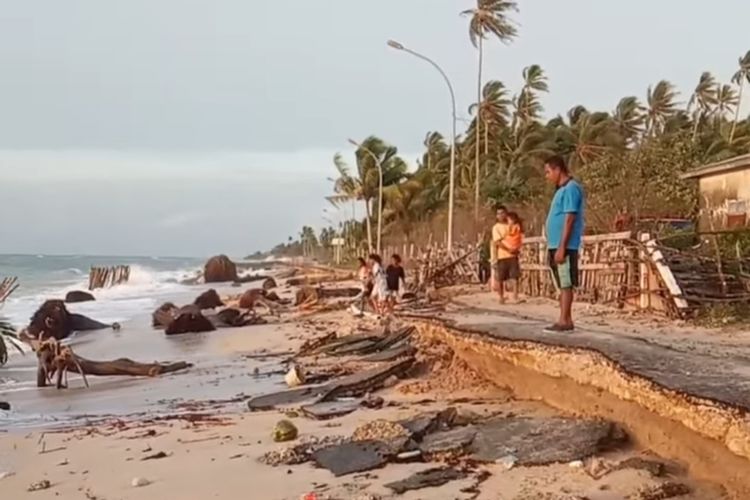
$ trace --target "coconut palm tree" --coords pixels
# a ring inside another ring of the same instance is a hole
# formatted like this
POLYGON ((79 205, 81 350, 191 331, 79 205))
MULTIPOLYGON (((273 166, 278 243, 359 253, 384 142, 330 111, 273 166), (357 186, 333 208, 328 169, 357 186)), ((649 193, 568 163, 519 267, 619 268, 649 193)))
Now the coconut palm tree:
POLYGON ((750 83, 750 50, 744 56, 739 58, 738 62, 739 64, 739 68, 732 78, 732 82, 739 87, 739 92, 738 103, 736 108, 734 120, 730 135, 729 142, 731 143, 734 139, 739 118, 740 109, 742 104, 743 94, 745 83, 750 83))
POLYGON ((481 102, 478 104, 472 104, 469 109, 469 114, 478 114, 480 122, 484 123, 484 154, 489 155, 489 132, 491 128, 506 127, 511 114, 509 108, 511 102, 507 97, 508 92, 504 84, 501 81, 493 80, 486 83, 483 89, 481 102))
POLYGON ((629 96, 621 99, 613 113, 612 119, 616 129, 626 142, 629 145, 633 143, 639 135, 643 133, 645 121, 645 117, 643 113, 643 108, 637 97, 629 96))
POLYGON ((700 122, 709 114, 712 108, 716 105, 718 89, 719 86, 714 76, 709 72, 703 72, 697 85, 688 103, 687 110, 689 114, 693 110, 692 118, 694 122, 693 129, 693 140, 695 142, 700 122))
MULTIPOLYGON (((343 159, 342 154, 336 153, 333 160, 339 176, 334 182, 334 195, 327 197, 328 201, 337 208, 346 203, 352 203, 352 219, 356 221, 356 202, 364 200, 362 182, 358 177, 354 177, 350 172, 350 168, 343 159)), ((370 213, 368 209, 366 212, 366 226, 367 232, 368 248, 372 250, 372 233, 370 219, 370 213)))
MULTIPOLYGON (((508 0, 477 0, 476 8, 463 11, 462 15, 471 17, 469 33, 471 42, 478 50, 477 105, 482 102, 482 93, 483 47, 486 36, 491 35, 504 43, 510 43, 517 35, 516 25, 508 17, 509 13, 518 11, 516 2, 508 0)), ((478 132, 475 141, 475 220, 478 220, 479 208, 480 136, 478 132)), ((477 132, 482 128, 481 116, 477 115, 477 132)))
POLYGON ((424 192, 422 183, 414 177, 403 182, 388 187, 385 192, 386 204, 383 215, 384 221, 388 221, 386 225, 386 231, 391 231, 395 230, 403 235, 406 242, 412 241, 410 240, 416 225, 425 213, 424 206, 422 202, 424 192))
POLYGON ((737 93, 731 85, 725 84, 720 86, 717 93, 715 105, 713 110, 714 118, 718 127, 724 120, 726 116, 734 113, 736 108, 738 109, 739 98, 737 93))
POLYGON ((543 112, 543 108, 539 100, 538 93, 549 91, 548 81, 543 69, 538 65, 532 65, 525 68, 522 73, 524 83, 520 93, 514 100, 515 109, 514 122, 514 129, 529 124, 531 121, 538 120, 543 112))
POLYGON ((8 345, 12 346, 22 354, 24 354, 17 336, 15 328, 10 323, 7 319, 0 317, 0 366, 8 362, 8 345))
POLYGON ((338 153, 334 158, 334 163, 340 175, 334 187, 338 191, 336 195, 328 197, 328 201, 336 205, 354 199, 364 201, 366 212, 366 222, 369 248, 373 249, 372 223, 373 211, 377 214, 380 210, 372 210, 378 206, 373 206, 375 200, 379 199, 380 181, 380 171, 378 163, 382 166, 383 174, 383 187, 398 183, 403 179, 407 171, 407 165, 398 155, 398 150, 378 137, 370 136, 361 143, 361 147, 355 152, 357 171, 356 177, 350 174, 351 170, 338 153), (377 157, 377 163, 373 156, 377 157))
POLYGON ((678 93, 675 89, 674 85, 666 80, 662 80, 652 87, 648 88, 646 112, 647 136, 652 136, 662 131, 667 120, 676 113, 677 109, 676 100, 678 93))
POLYGON ((597 158, 608 151, 624 147, 624 139, 618 132, 615 123, 607 112, 589 112, 584 106, 577 106, 568 111, 568 124, 563 120, 559 120, 555 128, 558 148, 570 158, 569 162, 573 168, 597 158))

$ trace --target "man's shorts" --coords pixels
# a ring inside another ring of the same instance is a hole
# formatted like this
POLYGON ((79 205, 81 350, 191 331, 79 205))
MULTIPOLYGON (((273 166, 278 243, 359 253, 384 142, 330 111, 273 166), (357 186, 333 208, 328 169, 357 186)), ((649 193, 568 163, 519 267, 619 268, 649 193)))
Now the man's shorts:
POLYGON ((516 280, 520 278, 520 266, 518 257, 512 257, 510 258, 501 259, 495 262, 495 279, 498 281, 516 280))
POLYGON ((578 251, 574 250, 565 250, 565 261, 561 264, 555 263, 555 257, 556 249, 549 249, 548 260, 557 288, 562 290, 567 289, 575 289, 578 285, 578 251))

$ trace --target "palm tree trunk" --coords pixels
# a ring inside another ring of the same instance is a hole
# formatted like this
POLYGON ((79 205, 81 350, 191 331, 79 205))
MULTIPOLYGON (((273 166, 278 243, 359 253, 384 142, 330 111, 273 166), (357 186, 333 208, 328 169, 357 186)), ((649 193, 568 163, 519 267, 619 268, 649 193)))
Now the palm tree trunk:
POLYGON ((479 211, 480 191, 479 187, 480 179, 480 145, 481 141, 480 137, 481 123, 481 110, 482 88, 483 51, 483 39, 480 35, 478 46, 479 59, 478 63, 477 110, 477 119, 475 135, 476 136, 475 147, 475 200, 474 215, 475 223, 479 222, 479 211))
POLYGON ((740 81, 740 87, 738 101, 734 120, 730 134, 729 141, 730 145, 733 141, 736 130, 737 124, 739 120, 740 110, 742 104, 743 94, 745 79, 744 74, 743 77, 740 81))
POLYGON ((365 202, 366 212, 366 224, 368 243, 368 251, 371 252, 373 251, 372 232, 370 212, 371 212, 370 207, 370 200, 366 198, 365 202))

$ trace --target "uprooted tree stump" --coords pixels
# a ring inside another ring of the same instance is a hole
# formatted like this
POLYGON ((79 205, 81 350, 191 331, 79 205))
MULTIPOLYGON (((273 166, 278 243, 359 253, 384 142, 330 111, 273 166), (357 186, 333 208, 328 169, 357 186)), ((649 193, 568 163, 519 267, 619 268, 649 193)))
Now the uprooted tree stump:
POLYGON ((37 387, 45 387, 55 379, 55 384, 58 389, 67 388, 67 373, 72 372, 80 374, 88 388, 87 376, 144 376, 153 377, 186 369, 193 365, 187 362, 163 363, 140 363, 126 358, 122 358, 110 361, 98 361, 90 360, 77 356, 69 346, 63 346, 53 338, 42 342, 33 342, 32 346, 36 352, 38 361, 37 380, 37 387))

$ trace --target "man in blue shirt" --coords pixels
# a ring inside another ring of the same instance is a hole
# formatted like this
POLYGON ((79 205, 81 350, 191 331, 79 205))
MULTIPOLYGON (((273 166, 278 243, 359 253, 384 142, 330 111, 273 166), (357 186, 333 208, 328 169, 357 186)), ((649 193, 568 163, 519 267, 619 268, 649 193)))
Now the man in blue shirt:
POLYGON ((571 332, 575 329, 572 317, 572 307, 574 290, 578 283, 578 252, 580 248, 584 229, 584 193, 580 184, 571 177, 564 159, 558 156, 553 156, 546 161, 544 167, 546 179, 556 186, 556 191, 552 200, 546 223, 547 244, 549 251, 549 264, 560 293, 560 317, 555 324, 544 330, 548 332, 571 332))

